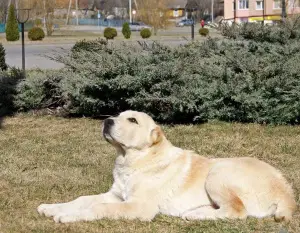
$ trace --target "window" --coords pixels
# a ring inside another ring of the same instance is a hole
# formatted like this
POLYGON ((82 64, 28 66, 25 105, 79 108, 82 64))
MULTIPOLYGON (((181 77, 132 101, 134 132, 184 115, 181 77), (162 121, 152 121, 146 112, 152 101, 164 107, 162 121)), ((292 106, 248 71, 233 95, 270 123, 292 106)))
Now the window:
POLYGON ((240 10, 241 9, 248 9, 249 7, 249 0, 239 0, 238 5, 240 10))
POLYGON ((263 1, 259 0, 257 1, 256 2, 256 10, 263 10, 264 6, 263 8, 263 1))
POLYGON ((179 17, 179 12, 176 8, 173 12, 173 17, 179 17))
POLYGON ((281 7, 281 0, 274 0, 274 3, 273 8, 276 9, 280 9, 281 7))

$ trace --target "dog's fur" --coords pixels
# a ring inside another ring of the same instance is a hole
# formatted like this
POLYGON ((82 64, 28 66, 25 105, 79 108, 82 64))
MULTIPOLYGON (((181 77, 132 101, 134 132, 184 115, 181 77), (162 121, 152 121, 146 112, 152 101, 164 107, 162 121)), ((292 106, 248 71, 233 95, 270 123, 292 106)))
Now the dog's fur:
POLYGON ((251 216, 260 218, 268 216, 274 216, 276 220, 290 220, 296 208, 296 204, 291 186, 287 182, 278 170, 266 163, 254 158, 247 158, 209 159, 198 155, 191 151, 183 150, 172 145, 166 138, 160 127, 156 125, 152 118, 144 113, 132 111, 126 111, 115 117, 110 118, 104 121, 103 134, 106 140, 116 148, 118 155, 113 173, 114 177, 114 183, 108 192, 100 195, 84 196, 67 203, 55 204, 43 204, 38 207, 38 212, 47 216, 52 216, 56 222, 64 222, 87 221, 105 218, 118 219, 123 218, 150 221, 159 213, 174 216, 178 216, 188 220, 245 218, 251 216))

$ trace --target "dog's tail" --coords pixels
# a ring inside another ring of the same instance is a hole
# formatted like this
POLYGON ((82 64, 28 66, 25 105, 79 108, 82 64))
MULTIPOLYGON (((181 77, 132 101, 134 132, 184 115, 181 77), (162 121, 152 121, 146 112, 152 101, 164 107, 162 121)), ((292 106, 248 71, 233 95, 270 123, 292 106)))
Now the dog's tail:
POLYGON ((274 217, 276 222, 285 221, 289 222, 292 218, 293 213, 296 211, 297 205, 294 196, 292 188, 288 185, 286 185, 285 190, 285 192, 280 195, 280 201, 278 202, 277 209, 276 209, 274 217))

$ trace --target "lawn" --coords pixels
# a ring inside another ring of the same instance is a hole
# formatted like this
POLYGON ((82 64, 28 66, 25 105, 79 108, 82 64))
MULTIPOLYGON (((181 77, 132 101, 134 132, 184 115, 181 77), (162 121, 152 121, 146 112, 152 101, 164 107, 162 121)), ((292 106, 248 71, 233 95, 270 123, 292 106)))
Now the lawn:
MULTIPOLYGON (((235 233, 240 232, 250 233, 271 232, 300 232, 300 215, 298 211, 290 224, 277 223, 271 218, 259 220, 250 217, 246 220, 224 221, 195 221, 187 222, 178 218, 162 216, 157 216, 152 222, 148 223, 137 221, 119 221, 101 220, 93 222, 84 222, 69 224, 55 224, 52 219, 39 216, 36 211, 36 207, 41 203, 52 203, 71 200, 81 195, 95 194, 107 191, 112 183, 112 172, 115 156, 114 150, 101 136, 101 121, 84 118, 80 119, 67 119, 51 117, 26 115, 20 115, 5 119, 4 128, 0 133, 0 232, 52 232, 169 232, 235 233)), ((300 126, 280 126, 276 127, 252 124, 246 124, 211 122, 206 124, 191 126, 165 126, 164 130, 168 138, 177 146, 197 151, 201 155, 212 157, 252 156, 266 161, 279 168, 293 185, 299 205, 300 183, 300 126)))

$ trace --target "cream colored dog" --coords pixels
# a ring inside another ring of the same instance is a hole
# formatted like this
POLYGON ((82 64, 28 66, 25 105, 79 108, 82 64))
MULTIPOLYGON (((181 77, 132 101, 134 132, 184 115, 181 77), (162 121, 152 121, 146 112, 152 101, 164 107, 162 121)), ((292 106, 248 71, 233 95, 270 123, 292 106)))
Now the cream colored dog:
POLYGON ((54 217, 55 222, 63 222, 88 221, 105 218, 118 219, 123 218, 150 221, 159 213, 181 217, 188 220, 245 218, 251 216, 260 218, 274 215, 276 220, 290 220, 296 207, 292 189, 278 170, 266 163, 253 158, 247 158, 209 159, 198 155, 191 151, 183 150, 172 145, 165 137, 160 127, 156 125, 152 118, 144 113, 132 111, 126 111, 115 117, 108 118, 104 121, 103 134, 106 140, 116 148, 118 155, 113 173, 114 177, 114 182, 110 190, 106 193, 98 195, 80 197, 68 203, 54 204, 43 204, 38 207, 38 213, 54 217))

